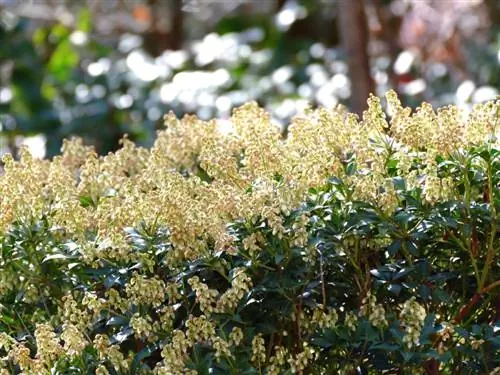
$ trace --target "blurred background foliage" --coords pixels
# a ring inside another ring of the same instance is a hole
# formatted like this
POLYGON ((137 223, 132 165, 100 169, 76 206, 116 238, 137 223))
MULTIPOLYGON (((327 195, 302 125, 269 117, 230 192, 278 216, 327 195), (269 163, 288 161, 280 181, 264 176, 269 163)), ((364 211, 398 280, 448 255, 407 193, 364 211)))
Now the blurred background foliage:
POLYGON ((75 135, 82 137, 102 154, 116 149, 123 134, 144 146, 150 145, 165 113, 172 110, 179 116, 193 112, 203 119, 215 117, 226 120, 234 107, 252 99, 267 108, 276 124, 284 128, 291 117, 310 105, 331 107, 340 103, 361 114, 369 91, 381 94, 390 88, 396 88, 405 104, 414 107, 424 100, 436 105, 455 104, 468 108, 474 103, 496 98, 500 84, 500 3, 496 0, 362 0, 342 1, 320 0, 105 0, 68 1, 58 0, 32 1, 0 0, 0 153, 11 152, 16 154, 21 144, 27 144, 38 157, 58 154, 63 139, 75 135))

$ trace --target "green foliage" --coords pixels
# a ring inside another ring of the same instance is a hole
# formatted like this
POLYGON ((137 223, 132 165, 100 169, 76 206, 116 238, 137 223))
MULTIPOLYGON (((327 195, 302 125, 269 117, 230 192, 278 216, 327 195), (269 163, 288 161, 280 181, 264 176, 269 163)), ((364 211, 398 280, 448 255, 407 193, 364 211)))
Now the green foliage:
MULTIPOLYGON (((175 306, 171 324, 179 330, 195 317, 207 316, 191 280, 195 277, 222 295, 230 288, 242 268, 253 282, 233 307, 209 315, 217 336, 227 340, 235 326, 243 331, 242 343, 230 347, 231 356, 217 356, 210 338, 197 340, 185 354, 185 367, 201 374, 289 374, 293 373, 332 374, 422 373, 436 362, 443 373, 485 374, 500 366, 499 278, 500 274, 498 224, 500 169, 500 150, 481 147, 438 160, 438 174, 452 177, 464 200, 443 201, 433 205, 423 200, 421 188, 408 189, 405 178, 395 174, 396 159, 387 161, 388 171, 393 174, 398 203, 397 209, 389 215, 372 204, 352 199, 352 189, 337 177, 332 177, 325 185, 312 189, 300 207, 287 214, 282 213, 284 236, 276 234, 266 219, 235 221, 226 230, 234 239, 232 252, 209 251, 195 259, 181 260, 174 268, 167 258, 173 250, 168 227, 143 223, 134 228, 125 228, 129 245, 142 261, 121 259, 89 265, 82 257, 82 250, 65 233, 64 229, 51 227, 46 217, 30 222, 15 222, 2 237, 0 266, 23 276, 24 281, 0 296, 0 330, 35 350, 33 334, 37 323, 62 324, 58 301, 71 290, 80 299, 89 292, 101 299, 108 299, 110 289, 125 297, 132 278, 157 279, 176 287, 164 299, 175 306), (296 371, 284 362, 272 373, 269 364, 276 347, 286 349, 292 361, 306 351, 310 356, 296 371), (309 246, 295 246, 285 234, 295 232, 297 222, 305 214, 309 218, 306 224, 309 246), (260 335, 265 340, 265 364, 252 360, 252 341, 260 335), (414 310, 409 310, 410 320, 401 312, 409 301, 415 301, 425 313, 419 322, 414 310), (256 252, 244 244, 252 236, 259 236, 261 244, 256 252), (407 341, 413 319, 418 327, 415 341, 407 341), (325 321, 314 318, 314 312, 324 313, 325 321), (378 323, 374 312, 381 310, 383 320, 378 323)), ((100 359, 95 347, 89 346, 77 357, 64 357, 52 365, 52 374, 92 374, 102 363, 114 374, 150 373, 162 358, 162 348, 172 341, 173 331, 169 328, 142 335, 132 328, 131 321, 136 315, 160 323, 163 304, 157 306, 131 299, 120 312, 106 305, 91 319, 89 338, 105 333, 130 362, 130 368, 121 369, 109 358, 100 359)), ((88 233, 88 245, 103 250, 105 242, 88 233)), ((81 205, 91 210, 92 204, 82 197, 81 205)), ((17 373, 20 368, 11 365, 7 373, 17 373)))

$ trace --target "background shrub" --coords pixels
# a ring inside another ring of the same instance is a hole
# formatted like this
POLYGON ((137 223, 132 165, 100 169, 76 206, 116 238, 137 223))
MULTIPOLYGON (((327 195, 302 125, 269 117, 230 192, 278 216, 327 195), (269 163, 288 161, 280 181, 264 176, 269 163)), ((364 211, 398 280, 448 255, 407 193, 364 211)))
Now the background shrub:
POLYGON ((229 119, 232 109, 254 99, 283 127, 309 103, 314 106, 332 107, 338 103, 348 105, 351 111, 361 115, 369 92, 381 94, 392 88, 398 92, 404 104, 415 108, 424 100, 436 106, 455 104, 464 107, 494 99, 500 86, 500 3, 493 0, 447 0, 417 1, 387 0, 375 2, 350 0, 358 5, 341 7, 342 3, 328 0, 253 0, 235 1, 153 0, 93 1, 45 0, 30 4, 13 0, 0 0, 0 156, 8 152, 18 157, 18 148, 23 143, 29 144, 35 155, 53 156, 59 154, 63 139, 78 135, 101 155, 117 149, 124 133, 141 146, 150 147, 161 124, 162 114, 172 110, 180 117, 187 113, 194 113, 204 121, 213 117, 229 119), (355 18, 355 22, 343 22, 354 8, 367 17, 355 18))
POLYGON ((100 158, 79 140, 65 141, 62 155, 50 160, 35 160, 24 150, 19 162, 5 156, 5 172, 0 178, 0 230, 0 373, 53 374, 371 374, 380 373, 475 374, 498 373, 500 353, 499 320, 499 151, 498 132, 499 101, 477 105, 467 117, 453 106, 435 111, 426 103, 414 112, 402 107, 393 91, 387 94, 389 122, 377 97, 371 97, 361 120, 340 107, 333 110, 317 109, 293 120, 286 138, 270 124, 269 115, 252 102, 234 111, 230 127, 221 129, 215 121, 204 122, 192 117, 165 116, 166 129, 159 132, 152 150, 140 148, 123 138, 121 150, 100 158))

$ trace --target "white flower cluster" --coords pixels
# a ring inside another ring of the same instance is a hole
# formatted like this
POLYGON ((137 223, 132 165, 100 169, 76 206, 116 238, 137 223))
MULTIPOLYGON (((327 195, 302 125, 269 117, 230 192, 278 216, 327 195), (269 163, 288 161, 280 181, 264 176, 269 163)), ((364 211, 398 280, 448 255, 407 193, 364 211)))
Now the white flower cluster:
POLYGON ((419 340, 426 316, 425 308, 416 301, 415 296, 403 303, 402 309, 400 313, 400 318, 405 328, 406 334, 403 339, 403 342, 410 348, 419 345, 419 340))
POLYGON ((360 316, 367 316, 372 325, 376 327, 381 329, 387 327, 388 323, 385 314, 385 310, 382 304, 378 304, 375 295, 374 297, 369 290, 366 296, 363 300, 362 305, 360 311, 360 316))

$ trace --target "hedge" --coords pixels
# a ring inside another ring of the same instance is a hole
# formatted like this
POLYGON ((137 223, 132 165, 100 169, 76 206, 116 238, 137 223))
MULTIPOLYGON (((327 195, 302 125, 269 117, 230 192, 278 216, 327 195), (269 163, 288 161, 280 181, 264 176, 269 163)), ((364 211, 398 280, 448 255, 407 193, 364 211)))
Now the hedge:
POLYGON ((378 98, 372 96, 361 119, 342 108, 309 110, 292 121, 285 136, 254 102, 236 109, 226 127, 215 121, 203 122, 191 115, 180 120, 170 114, 152 149, 140 148, 125 138, 119 151, 100 158, 78 138, 64 143, 61 155, 49 160, 36 160, 24 149, 18 162, 6 155, 0 183, 0 374, 402 374, 500 374, 500 256, 499 216, 500 194, 499 100, 475 106, 470 114, 452 106, 435 111, 425 103, 414 112, 402 106, 394 92, 386 94, 388 119, 378 98))

